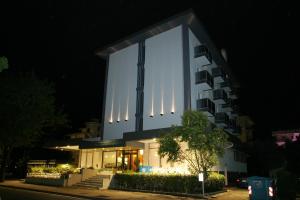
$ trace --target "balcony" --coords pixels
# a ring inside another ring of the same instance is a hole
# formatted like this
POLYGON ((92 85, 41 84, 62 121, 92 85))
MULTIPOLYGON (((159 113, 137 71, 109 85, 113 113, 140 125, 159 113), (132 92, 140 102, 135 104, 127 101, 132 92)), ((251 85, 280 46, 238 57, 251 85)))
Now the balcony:
POLYGON ((215 114, 215 122, 218 127, 227 127, 229 123, 229 116, 224 112, 219 112, 215 114))
POLYGON ((229 119, 229 122, 227 128, 226 126, 226 130, 230 132, 231 133, 233 133, 237 126, 236 121, 236 119, 229 119))
POLYGON ((197 62, 201 62, 199 64, 203 66, 206 65, 210 65, 212 62, 212 56, 207 47, 203 45, 199 45, 199 46, 194 47, 194 58, 195 58, 197 62))
POLYGON ((226 79, 226 80, 220 83, 220 87, 226 91, 226 92, 230 92, 232 89, 231 88, 231 84, 229 80, 230 79, 226 79))
POLYGON ((212 75, 214 79, 215 82, 218 83, 224 82, 226 79, 226 75, 222 68, 218 67, 217 68, 213 68, 212 71, 212 75))
POLYGON ((224 112, 232 112, 233 111, 233 107, 234 103, 232 99, 230 98, 228 98, 226 102, 223 104, 222 103, 222 108, 224 112))
POLYGON ((215 112, 215 105, 210 99, 206 98, 203 99, 198 99, 197 102, 197 110, 200 111, 201 111, 208 115, 207 116, 211 117, 214 116, 215 112))
POLYGON ((235 90, 233 90, 229 92, 229 95, 231 99, 237 99, 238 98, 237 93, 235 90))
POLYGON ((202 71, 200 71, 196 72, 195 77, 195 83, 200 85, 203 90, 207 90, 212 89, 214 84, 212 76, 210 75, 208 71, 204 70, 202 71))
POLYGON ((232 134, 236 135, 240 134, 241 130, 241 129, 237 124, 236 119, 231 119, 230 118, 229 123, 226 129, 228 131, 232 134))
POLYGON ((223 104, 227 102, 227 93, 222 89, 217 89, 213 91, 213 100, 216 102, 214 103, 223 104))
POLYGON ((231 117, 232 116, 237 117, 240 110, 238 105, 232 105, 231 117))

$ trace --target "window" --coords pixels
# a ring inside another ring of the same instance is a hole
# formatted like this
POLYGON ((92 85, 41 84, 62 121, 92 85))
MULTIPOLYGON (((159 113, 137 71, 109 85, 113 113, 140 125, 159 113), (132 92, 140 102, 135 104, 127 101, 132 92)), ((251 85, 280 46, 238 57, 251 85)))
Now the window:
POLYGON ((112 168, 116 167, 116 151, 113 151, 109 152, 103 152, 103 168, 112 168))

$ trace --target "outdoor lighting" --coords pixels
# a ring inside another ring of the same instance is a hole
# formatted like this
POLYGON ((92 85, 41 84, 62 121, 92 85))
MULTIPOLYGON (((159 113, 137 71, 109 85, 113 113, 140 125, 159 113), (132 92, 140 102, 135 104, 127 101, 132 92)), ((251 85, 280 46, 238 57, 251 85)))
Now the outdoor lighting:
POLYGON ((162 90, 161 95, 161 110, 160 115, 163 116, 164 112, 164 95, 163 97, 164 94, 162 90))
POLYGON ((139 149, 139 154, 142 155, 143 155, 144 151, 142 148, 140 151, 139 149))
POLYGON ((175 95, 174 82, 172 82, 172 99, 171 110, 171 114, 174 114, 175 112, 175 95))
POLYGON ((188 169, 184 167, 152 167, 152 171, 153 173, 162 174, 181 174, 190 175, 190 173, 188 169))
POLYGON ((149 117, 153 118, 154 116, 153 112, 152 114, 149 115, 149 117))
POLYGON ((112 124, 113 123, 113 119, 110 119, 109 122, 109 124, 112 124))
POLYGON ((252 190, 251 186, 248 186, 248 194, 251 195, 252 195, 252 190))
POLYGON ((273 188, 271 187, 267 188, 270 190, 268 190, 269 192, 268 193, 270 197, 273 197, 273 188))
POLYGON ((115 122, 119 123, 121 121, 118 120, 115 122))

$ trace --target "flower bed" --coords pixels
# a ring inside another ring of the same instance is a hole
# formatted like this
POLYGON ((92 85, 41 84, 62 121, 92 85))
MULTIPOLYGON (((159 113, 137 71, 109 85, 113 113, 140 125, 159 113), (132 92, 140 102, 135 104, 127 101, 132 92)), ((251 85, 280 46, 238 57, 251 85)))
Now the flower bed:
POLYGON ((33 167, 29 168, 25 181, 26 183, 37 184, 47 185, 58 186, 65 186, 67 178, 68 180, 69 178, 69 174, 77 174, 81 171, 79 169, 75 168, 70 165, 66 164, 62 165, 58 165, 57 167, 33 167))
MULTIPOLYGON (((164 175, 135 173, 127 174, 117 174, 114 176, 112 185, 109 187, 112 189, 131 189, 138 190, 155 191, 168 192, 181 193, 198 194, 202 192, 202 183, 198 181, 198 177, 191 175, 164 175)), ((222 190, 225 184, 225 177, 220 174, 212 172, 209 176, 205 182, 205 192, 213 192, 222 190)))

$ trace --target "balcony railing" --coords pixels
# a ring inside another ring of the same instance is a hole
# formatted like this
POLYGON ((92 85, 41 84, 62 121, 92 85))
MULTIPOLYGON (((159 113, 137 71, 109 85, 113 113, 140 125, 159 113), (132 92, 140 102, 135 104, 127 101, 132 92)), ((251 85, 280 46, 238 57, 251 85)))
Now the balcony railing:
POLYGON ((207 98, 203 98, 205 99, 198 99, 197 102, 197 110, 199 111, 206 112, 210 115, 214 115, 215 113, 215 104, 209 99, 207 98))
POLYGON ((196 80, 195 81, 196 84, 207 84, 207 87, 209 87, 204 89, 212 89, 214 84, 213 79, 209 72, 205 70, 201 71, 196 72, 195 77, 196 80))
POLYGON ((218 82, 222 82, 226 79, 226 75, 222 68, 218 67, 216 68, 212 68, 212 75, 214 79, 218 82))
POLYGON ((228 124, 228 128, 231 129, 235 129, 237 127, 236 120, 234 119, 230 119, 228 124))
POLYGON ((213 97, 214 101, 217 101, 221 103, 226 103, 227 101, 227 93, 222 89, 215 89, 213 92, 213 97))
POLYGON ((232 108, 231 115, 234 116, 238 116, 238 115, 240 111, 240 107, 238 105, 234 104, 233 106, 232 104, 232 108))
POLYGON ((234 102, 231 98, 227 98, 226 103, 225 102, 222 106, 222 108, 231 108, 231 110, 234 104, 234 102))
POLYGON ((236 90, 233 90, 229 92, 230 98, 235 99, 239 98, 238 97, 236 90))
POLYGON ((215 113, 215 123, 223 126, 228 126, 229 122, 229 116, 224 112, 217 112, 219 113, 215 113))
POLYGON ((202 56, 206 57, 206 58, 209 62, 210 65, 212 61, 212 56, 207 47, 203 45, 199 45, 199 46, 194 47, 194 58, 202 57, 202 56))
POLYGON ((220 87, 226 91, 226 92, 230 92, 232 90, 231 86, 232 86, 230 81, 227 77, 223 82, 220 83, 220 87))

